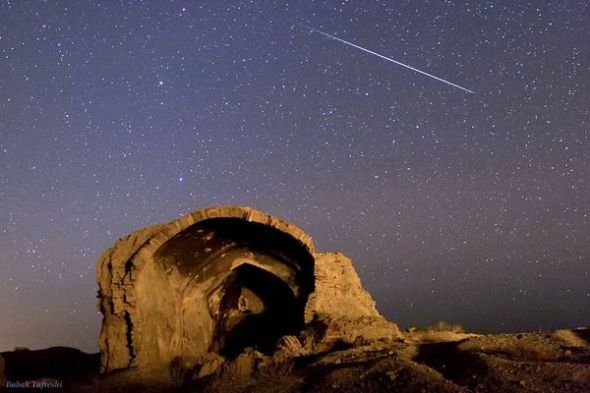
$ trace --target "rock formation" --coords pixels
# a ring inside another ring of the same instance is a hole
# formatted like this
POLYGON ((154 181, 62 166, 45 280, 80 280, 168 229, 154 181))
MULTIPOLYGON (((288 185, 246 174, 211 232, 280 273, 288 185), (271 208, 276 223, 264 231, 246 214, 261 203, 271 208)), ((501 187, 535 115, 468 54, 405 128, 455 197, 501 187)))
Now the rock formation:
POLYGON ((440 322, 428 328, 411 328, 403 333, 379 314, 371 297, 363 288, 350 260, 341 253, 317 253, 309 237, 299 229, 277 218, 246 207, 222 206, 200 210, 167 224, 141 229, 118 241, 100 257, 98 268, 99 307, 104 316, 99 342, 100 354, 86 354, 71 348, 56 347, 43 350, 18 350, 0 353, 0 389, 36 383, 59 384, 59 391, 77 393, 193 392, 218 393, 270 392, 275 393, 341 392, 354 393, 386 392, 415 393, 422 392, 463 393, 590 392, 590 329, 583 328, 531 333, 484 335, 463 332, 460 326, 440 322))
POLYGON ((247 207, 237 206, 219 206, 196 211, 169 223, 141 229, 119 240, 100 257, 98 264, 98 306, 104 317, 99 342, 101 357, 101 372, 107 374, 116 370, 134 370, 164 376, 152 370, 193 369, 197 374, 208 375, 225 359, 238 360, 244 353, 279 354, 293 356, 330 349, 336 345, 367 341, 395 339, 399 333, 395 324, 387 321, 377 312, 373 299, 363 288, 350 260, 342 253, 317 253, 310 237, 297 227, 278 218, 247 207))

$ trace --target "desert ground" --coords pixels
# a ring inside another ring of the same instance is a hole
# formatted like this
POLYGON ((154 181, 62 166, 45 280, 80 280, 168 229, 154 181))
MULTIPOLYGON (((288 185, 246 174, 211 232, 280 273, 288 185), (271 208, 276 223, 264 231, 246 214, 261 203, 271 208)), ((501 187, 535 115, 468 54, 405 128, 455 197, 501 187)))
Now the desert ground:
MULTIPOLYGON (((584 328, 569 330, 515 334, 481 335, 458 332, 453 326, 440 325, 429 329, 408 329, 394 340, 379 340, 371 342, 340 343, 317 351, 304 348, 300 338, 292 336, 282 338, 272 353, 263 353, 251 347, 232 359, 208 356, 195 362, 179 362, 170 366, 169 383, 151 382, 150 377, 127 371, 99 377, 98 354, 85 354, 72 348, 54 348, 37 351, 21 350, 1 353, 0 382, 7 386, 18 381, 34 381, 47 383, 46 391, 83 392, 268 392, 292 393, 299 392, 392 392, 407 393, 430 392, 510 392, 590 392, 590 330, 584 328)), ((6 390, 23 391, 27 389, 5 387, 6 390)))

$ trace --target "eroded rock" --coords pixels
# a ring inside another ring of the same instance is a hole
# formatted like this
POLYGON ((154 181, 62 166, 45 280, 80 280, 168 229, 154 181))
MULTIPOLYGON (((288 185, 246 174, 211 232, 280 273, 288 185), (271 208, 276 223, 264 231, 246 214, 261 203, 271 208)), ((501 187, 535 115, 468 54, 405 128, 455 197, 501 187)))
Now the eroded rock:
POLYGON ((104 317, 99 343, 101 354, 101 372, 106 373, 117 370, 167 368, 183 360, 178 370, 199 368, 202 377, 216 372, 220 363, 212 367, 202 362, 208 355, 233 359, 232 365, 243 363, 253 355, 245 355, 247 347, 267 356, 278 350, 285 357, 296 357, 330 347, 339 342, 349 345, 363 341, 380 339, 391 340, 400 334, 396 325, 385 320, 378 312, 370 295, 363 287, 350 259, 340 253, 317 253, 310 237, 297 227, 273 216, 243 206, 221 206, 199 210, 167 224, 141 229, 119 240, 102 255, 98 263, 99 307, 104 317))

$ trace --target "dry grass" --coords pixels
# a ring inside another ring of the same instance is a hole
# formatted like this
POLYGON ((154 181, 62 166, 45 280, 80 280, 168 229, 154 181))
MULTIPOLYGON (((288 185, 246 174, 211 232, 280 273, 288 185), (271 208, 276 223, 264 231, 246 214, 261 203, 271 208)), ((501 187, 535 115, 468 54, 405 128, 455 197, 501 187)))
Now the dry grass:
POLYGON ((260 377, 263 378, 273 380, 279 382, 291 376, 294 367, 294 363, 293 359, 287 359, 280 362, 276 362, 272 361, 268 364, 260 367, 259 370, 260 377))
POLYGON ((549 361, 556 360, 560 354, 559 349, 554 346, 541 343, 525 342, 520 342, 507 350, 500 352, 510 358, 525 361, 549 361))
POLYGON ((257 379, 257 392, 266 393, 286 393, 297 392, 299 387, 303 383, 303 379, 297 376, 293 373, 294 365, 295 364, 293 359, 286 359, 286 360, 278 362, 271 361, 269 364, 261 365, 257 379))
POLYGON ((433 332, 444 332, 461 333, 465 333, 464 329, 463 328, 460 324, 452 324, 445 321, 437 321, 436 323, 432 325, 425 328, 424 331, 433 332))
POLYGON ((588 343, 581 337, 573 331, 565 329, 561 329, 553 332, 551 337, 561 344, 567 347, 576 348, 583 348, 588 347, 588 343))

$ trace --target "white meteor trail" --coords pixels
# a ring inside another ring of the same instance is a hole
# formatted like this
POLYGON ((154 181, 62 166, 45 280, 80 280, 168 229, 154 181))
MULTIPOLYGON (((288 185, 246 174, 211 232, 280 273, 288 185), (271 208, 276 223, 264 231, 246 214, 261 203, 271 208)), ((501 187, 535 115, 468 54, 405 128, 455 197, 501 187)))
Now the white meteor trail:
POLYGON ((360 46, 337 37, 321 31, 311 27, 301 24, 301 26, 309 30, 320 34, 326 37, 340 42, 376 56, 385 60, 389 61, 406 68, 429 77, 444 83, 451 86, 472 94, 475 94, 475 92, 471 90, 456 84, 444 79, 431 74, 395 60, 360 46))

